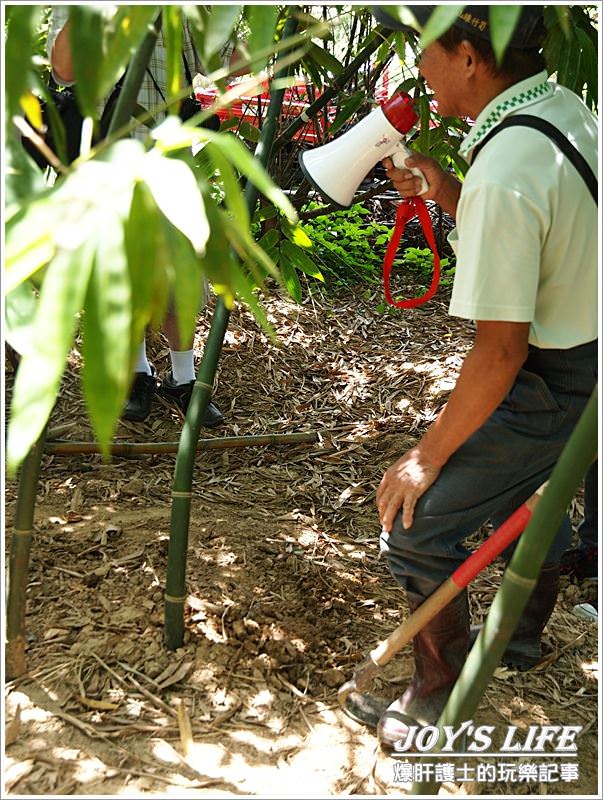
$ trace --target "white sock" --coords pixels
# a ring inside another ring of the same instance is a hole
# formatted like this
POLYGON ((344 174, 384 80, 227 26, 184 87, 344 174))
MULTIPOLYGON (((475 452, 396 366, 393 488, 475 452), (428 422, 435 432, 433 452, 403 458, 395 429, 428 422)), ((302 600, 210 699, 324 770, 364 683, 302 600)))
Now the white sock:
POLYGON ((195 380, 194 357, 192 349, 185 351, 176 351, 170 350, 170 355, 172 367, 172 378, 177 385, 181 385, 189 382, 195 380))
POLYGON ((139 348, 134 367, 134 373, 145 373, 148 375, 152 375, 152 370, 146 354, 146 341, 144 338, 139 348))

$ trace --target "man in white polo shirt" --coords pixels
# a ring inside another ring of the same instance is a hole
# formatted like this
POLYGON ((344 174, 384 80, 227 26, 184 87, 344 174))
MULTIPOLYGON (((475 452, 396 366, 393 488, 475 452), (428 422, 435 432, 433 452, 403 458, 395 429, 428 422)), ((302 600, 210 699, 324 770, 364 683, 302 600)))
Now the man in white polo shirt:
MULTIPOLYGON (((595 118, 574 93, 549 81, 539 46, 544 32, 541 6, 525 6, 502 64, 497 66, 489 39, 489 6, 468 6, 447 33, 424 49, 418 67, 421 75, 433 93, 441 115, 470 117, 476 121, 460 149, 471 165, 463 185, 431 159, 417 154, 411 164, 422 170, 430 186, 427 195, 457 220, 450 238, 458 260, 449 313, 475 321, 475 339, 445 408, 418 443, 387 470, 376 495, 382 530, 381 544, 395 578, 406 590, 410 610, 421 604, 468 556, 463 540, 489 519, 495 527, 510 515, 550 474, 595 385, 597 366, 597 208, 587 184, 572 162, 544 132, 526 127, 510 127, 494 134, 477 156, 477 148, 500 122, 519 113, 549 121, 561 131, 596 172, 598 132, 595 118)), ((405 692, 379 719, 378 734, 385 749, 405 738, 408 724, 436 722, 465 660, 470 634, 467 595, 465 590, 414 638, 415 674, 405 692)), ((545 559, 540 578, 505 655, 505 662, 527 670, 541 659, 540 636, 555 604, 559 583, 559 561, 572 533, 567 519, 545 559)), ((404 198, 416 194, 418 180, 407 169, 396 169, 388 158, 383 162, 391 180, 404 198)), ((373 11, 378 20, 394 28, 403 28, 381 7, 373 11)), ((435 7, 409 6, 422 25, 435 7)))

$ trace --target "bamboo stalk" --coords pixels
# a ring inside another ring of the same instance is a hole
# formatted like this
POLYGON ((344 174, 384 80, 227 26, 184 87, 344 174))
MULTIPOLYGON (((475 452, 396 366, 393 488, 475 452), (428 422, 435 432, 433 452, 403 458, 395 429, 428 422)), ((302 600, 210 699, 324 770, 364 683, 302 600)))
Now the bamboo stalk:
MULTIPOLYGON (((172 650, 181 646, 184 638, 184 605, 186 594, 185 579, 193 470, 202 417, 208 405, 223 341, 228 324, 230 314, 221 297, 217 303, 203 356, 184 423, 177 454, 172 494, 171 528, 169 541, 165 599, 165 620, 164 629, 166 646, 172 650)), ((271 91, 269 106, 254 156, 263 167, 267 166, 269 160, 285 88, 271 91)), ((254 185, 248 181, 245 192, 246 203, 251 215, 255 209, 258 193, 254 185)), ((283 30, 282 40, 294 35, 298 24, 292 13, 296 7, 290 7, 289 14, 283 30)), ((275 71, 275 79, 285 76, 286 72, 279 64, 283 58, 278 55, 275 71)))
MULTIPOLYGON (((597 454, 597 387, 595 387, 584 411, 555 466, 543 495, 513 555, 480 633, 469 655, 437 724, 440 729, 445 725, 454 727, 472 718, 515 629, 536 583, 545 558, 576 490, 597 454)), ((436 780, 413 783, 410 793, 417 795, 436 795, 440 785, 436 780)))
POLYGON ((121 89, 113 110, 106 138, 110 137, 121 128, 128 124, 136 105, 139 92, 161 28, 161 13, 160 13, 146 35, 128 66, 121 89))
POLYGON ((9 564, 9 582, 7 598, 7 616, 5 662, 6 672, 9 679, 17 678, 26 671, 25 650, 25 624, 27 584, 30 553, 33 537, 35 504, 41 460, 44 449, 45 429, 26 457, 21 468, 9 564))
MULTIPOLYGON (((234 437, 219 437, 199 440, 196 445, 196 451, 219 449, 254 447, 273 445, 316 442, 319 438, 319 432, 297 432, 286 434, 264 434, 234 437)), ((175 441, 171 442, 117 442, 110 445, 110 454, 114 456, 134 456, 150 454, 169 454, 178 452, 179 442, 175 441)), ((61 455, 84 454, 96 454, 101 452, 99 445, 95 442, 57 440, 46 443, 44 450, 46 454, 61 455)))

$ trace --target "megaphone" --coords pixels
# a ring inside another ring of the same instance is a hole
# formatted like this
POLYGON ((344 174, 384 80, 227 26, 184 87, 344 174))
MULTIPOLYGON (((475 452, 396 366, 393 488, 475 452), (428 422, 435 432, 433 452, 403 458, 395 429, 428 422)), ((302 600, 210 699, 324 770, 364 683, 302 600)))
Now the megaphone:
MULTIPOLYGON (((299 157, 300 166, 305 177, 324 199, 341 208, 348 208, 352 203, 354 194, 369 171, 382 159, 389 156, 397 167, 405 166, 406 159, 413 154, 404 144, 404 137, 415 125, 418 119, 411 97, 405 93, 398 93, 374 110, 343 135, 324 145, 302 152, 299 157)), ((426 193, 428 185, 422 172, 412 167, 412 172, 422 180, 420 194, 426 193)))

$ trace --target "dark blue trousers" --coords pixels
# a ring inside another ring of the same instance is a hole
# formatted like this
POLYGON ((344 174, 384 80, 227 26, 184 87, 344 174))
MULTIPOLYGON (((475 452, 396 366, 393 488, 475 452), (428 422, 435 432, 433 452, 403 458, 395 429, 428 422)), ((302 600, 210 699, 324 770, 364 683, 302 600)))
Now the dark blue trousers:
MULTIPOLYGON (((416 505, 412 528, 404 530, 398 513, 391 532, 381 535, 381 549, 397 582, 410 592, 426 597, 471 554, 462 542, 489 520, 496 529, 549 477, 559 456, 582 412, 597 380, 597 341, 567 350, 544 350, 530 346, 528 357, 508 395, 490 417, 449 460, 435 482, 416 505)), ((566 517, 545 559, 545 563, 557 563, 571 539, 571 527, 566 517)))

